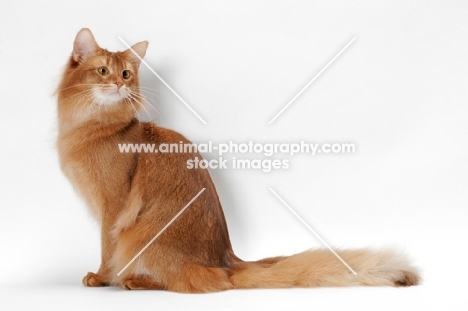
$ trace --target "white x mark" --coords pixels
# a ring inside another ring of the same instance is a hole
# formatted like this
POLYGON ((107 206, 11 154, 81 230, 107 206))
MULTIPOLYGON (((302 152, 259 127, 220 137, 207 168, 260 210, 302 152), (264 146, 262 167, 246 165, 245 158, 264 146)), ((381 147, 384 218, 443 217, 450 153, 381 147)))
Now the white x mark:
POLYGON ((271 124, 293 103, 314 81, 339 57, 352 43, 353 43, 356 38, 357 37, 353 37, 346 45, 346 46, 339 51, 317 74, 310 81, 289 101, 267 124, 271 124))

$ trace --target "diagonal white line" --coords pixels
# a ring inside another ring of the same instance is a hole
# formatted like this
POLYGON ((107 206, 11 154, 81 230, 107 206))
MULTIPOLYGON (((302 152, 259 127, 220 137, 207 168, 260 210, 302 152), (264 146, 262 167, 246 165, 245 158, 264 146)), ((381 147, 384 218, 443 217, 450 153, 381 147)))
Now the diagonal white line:
POLYGON ((143 64, 164 84, 187 108, 204 124, 206 125, 207 124, 194 110, 188 103, 186 103, 184 99, 174 90, 170 86, 161 76, 148 65, 146 61, 139 56, 131 47, 127 42, 125 42, 119 35, 119 40, 138 57, 143 64))
POLYGON ((272 188, 269 188, 270 191, 291 211, 294 216, 299 219, 304 226, 320 240, 322 244, 326 246, 346 267, 355 275, 357 275, 357 273, 339 256, 316 232, 287 204, 272 188))
POLYGON ((117 275, 118 276, 124 272, 144 251, 165 231, 189 206, 204 192, 206 188, 203 188, 192 199, 183 207, 181 211, 174 216, 161 230, 158 234, 139 251, 133 258, 117 275))
POLYGON ((268 123, 268 124, 272 124, 293 102, 315 81, 339 56, 353 43, 356 38, 357 37, 353 37, 346 45, 346 46, 339 51, 319 72, 301 89, 299 93, 294 96, 268 123))

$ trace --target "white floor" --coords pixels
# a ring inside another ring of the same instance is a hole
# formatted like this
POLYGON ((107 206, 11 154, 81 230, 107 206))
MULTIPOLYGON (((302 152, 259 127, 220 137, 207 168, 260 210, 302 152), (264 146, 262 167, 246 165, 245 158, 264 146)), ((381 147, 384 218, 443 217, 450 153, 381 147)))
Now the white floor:
POLYGON ((180 294, 163 291, 127 291, 116 287, 98 288, 87 288, 81 285, 81 278, 90 262, 86 260, 86 254, 82 255, 84 261, 80 261, 80 255, 76 253, 77 261, 57 262, 56 268, 49 266, 43 271, 37 273, 39 281, 35 280, 9 283, 4 278, 0 283, 0 310, 141 310, 147 308, 154 308, 160 310, 418 310, 425 311, 438 310, 463 311, 468 309, 468 296, 466 292, 467 273, 465 268, 468 261, 468 254, 459 248, 464 244, 457 237, 461 232, 461 222, 452 222, 452 228, 444 231, 428 230, 424 232, 425 238, 412 251, 412 257, 421 258, 415 262, 422 270, 424 280, 421 285, 407 288, 379 287, 287 289, 263 290, 235 290, 211 294, 180 294))
POLYGON ((112 288, 86 288, 76 284, 35 285, 31 284, 20 285, 16 284, 8 285, 3 284, 0 288, 0 309, 5 310, 141 310, 150 308, 160 310, 461 310, 467 310, 468 302, 467 297, 457 284, 444 284, 444 286, 431 286, 431 284, 410 288, 329 288, 311 289, 265 290, 232 291, 220 293, 199 295, 187 295, 165 292, 139 291, 128 291, 112 288))

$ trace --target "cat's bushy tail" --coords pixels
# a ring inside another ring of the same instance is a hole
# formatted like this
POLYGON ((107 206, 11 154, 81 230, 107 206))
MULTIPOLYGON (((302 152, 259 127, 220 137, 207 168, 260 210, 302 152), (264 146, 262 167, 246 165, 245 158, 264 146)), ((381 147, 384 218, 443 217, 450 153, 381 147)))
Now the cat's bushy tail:
POLYGON ((377 286, 381 285, 394 286, 409 286, 418 284, 420 280, 419 272, 409 262, 405 255, 390 249, 378 250, 365 249, 336 251, 357 274, 355 275, 327 249, 318 250, 311 250, 287 257, 276 257, 263 259, 255 262, 242 262, 232 270, 230 280, 234 288, 275 288, 329 286, 349 286, 368 285, 377 286))

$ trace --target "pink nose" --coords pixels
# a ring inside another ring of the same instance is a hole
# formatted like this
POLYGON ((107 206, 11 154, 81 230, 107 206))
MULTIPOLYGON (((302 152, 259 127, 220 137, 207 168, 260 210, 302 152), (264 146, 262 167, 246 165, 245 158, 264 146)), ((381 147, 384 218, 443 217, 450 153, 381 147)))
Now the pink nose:
POLYGON ((116 84, 118 89, 120 89, 123 85, 123 83, 119 82, 114 83, 116 84))

